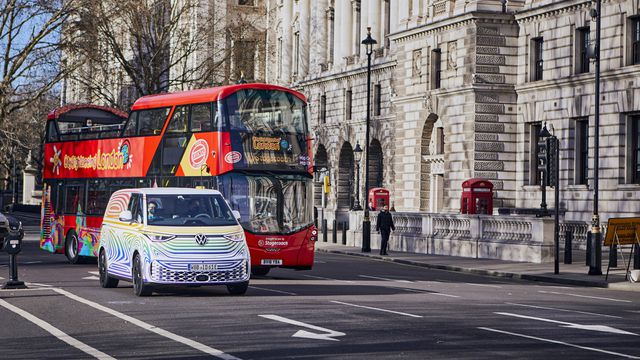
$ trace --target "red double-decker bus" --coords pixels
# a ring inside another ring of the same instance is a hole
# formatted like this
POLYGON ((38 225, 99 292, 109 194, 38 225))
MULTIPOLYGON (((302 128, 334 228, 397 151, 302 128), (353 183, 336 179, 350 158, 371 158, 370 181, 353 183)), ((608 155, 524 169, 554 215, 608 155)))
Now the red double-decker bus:
POLYGON ((96 106, 69 106, 58 109, 49 114, 44 151, 44 175, 45 193, 42 210, 41 248, 56 253, 64 253, 72 264, 86 257, 96 256, 103 213, 111 193, 118 189, 134 187, 204 187, 221 191, 233 209, 241 212, 241 224, 246 231, 254 274, 265 274, 273 267, 308 269, 312 268, 317 231, 313 224, 311 142, 307 119, 307 104, 304 95, 286 88, 263 84, 241 84, 213 88, 142 97, 134 103, 128 116, 118 110, 96 106))

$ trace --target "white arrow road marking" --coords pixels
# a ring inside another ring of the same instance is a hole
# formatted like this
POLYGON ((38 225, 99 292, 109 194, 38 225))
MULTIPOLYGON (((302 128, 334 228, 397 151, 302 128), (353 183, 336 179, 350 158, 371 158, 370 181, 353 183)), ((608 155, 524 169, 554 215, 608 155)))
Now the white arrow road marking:
POLYGON ((418 318, 422 318, 422 316, 413 314, 395 311, 378 308, 360 305, 337 301, 330 301, 333 303, 362 308, 374 310, 384 312, 396 314, 411 317, 418 318))
POLYGON ((0 277, 0 280, 6 279, 4 277, 0 277))
POLYGON ((581 349, 586 350, 608 354, 632 359, 640 359, 640 357, 635 356, 626 354, 620 353, 589 347, 577 345, 560 341, 549 339, 532 336, 516 333, 495 329, 484 327, 479 327, 478 329, 504 334, 526 338, 551 343, 573 347, 581 349))
POLYGON ((630 332, 603 325, 584 325, 565 322, 542 318, 529 316, 510 313, 502 312, 495 312, 495 314, 514 317, 535 320, 559 324, 563 327, 570 328, 603 332, 618 334, 631 335, 637 336, 637 334, 630 332))
POLYGON ((318 331, 323 332, 319 334, 311 332, 304 330, 300 330, 295 333, 292 337, 297 337, 314 339, 321 340, 340 341, 333 337, 344 336, 347 334, 332 330, 290 319, 276 315, 258 315, 261 317, 273 320, 307 328, 318 331))
POLYGON ((99 277, 95 276, 87 276, 89 277, 84 277, 81 279, 90 280, 99 280, 99 277))
POLYGON ((359 277, 368 278, 379 280, 391 281, 393 282, 408 283, 412 283, 412 282, 407 280, 393 279, 380 277, 363 275, 359 275, 359 277))
POLYGON ((99 276, 99 272, 97 271, 88 271, 88 273, 96 276, 99 276))
POLYGON ((593 296, 582 295, 569 293, 565 293, 549 291, 537 291, 540 293, 548 294, 563 295, 576 297, 585 298, 595 299, 602 300, 606 300, 616 302, 621 302, 630 303, 633 301, 627 300, 610 298, 593 296))

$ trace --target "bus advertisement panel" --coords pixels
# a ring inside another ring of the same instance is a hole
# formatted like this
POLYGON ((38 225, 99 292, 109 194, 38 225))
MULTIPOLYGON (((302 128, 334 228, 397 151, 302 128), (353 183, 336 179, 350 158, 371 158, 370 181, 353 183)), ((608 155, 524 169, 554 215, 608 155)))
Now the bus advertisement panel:
POLYGON ((124 187, 169 186, 214 188, 220 190, 233 208, 241 213, 241 223, 247 234, 254 272, 263 274, 274 266, 309 270, 313 264, 313 253, 317 232, 313 225, 311 144, 307 121, 307 105, 304 96, 290 89, 264 84, 242 84, 223 87, 144 97, 135 102, 128 117, 112 109, 90 106, 85 109, 80 107, 52 112, 48 121, 45 147, 45 199, 43 203, 41 248, 54 252, 64 252, 73 263, 81 256, 96 256, 102 215, 110 194, 124 187))

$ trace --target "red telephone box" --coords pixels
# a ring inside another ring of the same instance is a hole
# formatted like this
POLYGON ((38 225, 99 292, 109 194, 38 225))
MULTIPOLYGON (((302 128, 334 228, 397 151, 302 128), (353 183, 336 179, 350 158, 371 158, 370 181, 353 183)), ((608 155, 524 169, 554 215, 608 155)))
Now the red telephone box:
POLYGON ((371 210, 379 210, 385 205, 389 205, 390 201, 390 194, 388 190, 384 188, 376 187, 378 188, 371 188, 369 191, 367 204, 371 204, 371 210))
POLYGON ((461 214, 486 214, 490 215, 493 214, 493 184, 488 180, 481 178, 473 178, 463 182, 462 186, 463 190, 461 200, 461 214))

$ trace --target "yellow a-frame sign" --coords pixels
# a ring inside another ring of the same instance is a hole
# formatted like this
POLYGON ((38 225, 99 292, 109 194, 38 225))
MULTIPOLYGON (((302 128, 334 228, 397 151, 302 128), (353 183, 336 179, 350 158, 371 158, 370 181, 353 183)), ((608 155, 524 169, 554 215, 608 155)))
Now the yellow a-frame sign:
MULTIPOLYGON (((640 249, 640 218, 610 218, 608 221, 606 235, 604 239, 604 246, 610 246, 610 250, 615 244, 619 247, 622 245, 633 245, 637 244, 640 249)), ((631 259, 632 259, 635 246, 632 246, 630 252, 625 274, 625 281, 628 277, 631 259)), ((610 268, 610 263, 607 268, 607 273, 605 278, 605 282, 607 280, 610 268)), ((623 263, 625 262, 624 253, 621 252, 623 263)))

